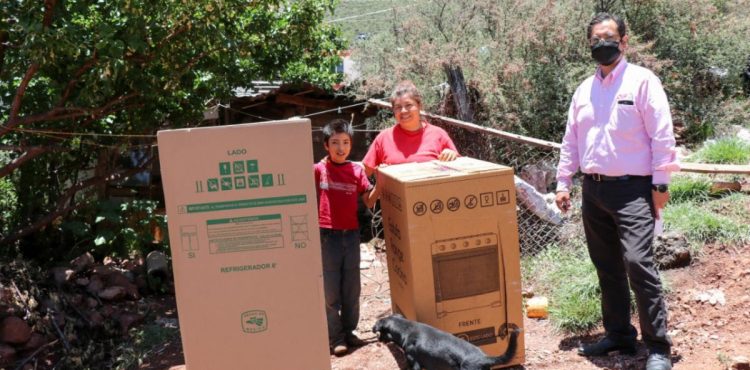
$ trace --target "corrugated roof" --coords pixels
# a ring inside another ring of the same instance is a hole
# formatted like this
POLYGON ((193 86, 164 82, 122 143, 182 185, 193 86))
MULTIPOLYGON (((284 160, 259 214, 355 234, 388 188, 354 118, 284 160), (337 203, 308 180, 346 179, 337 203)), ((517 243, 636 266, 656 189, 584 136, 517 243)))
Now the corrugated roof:
POLYGON ((235 88, 233 91, 235 97, 248 97, 253 98, 260 97, 264 97, 270 93, 275 91, 279 89, 283 83, 282 81, 251 81, 251 88, 235 88))

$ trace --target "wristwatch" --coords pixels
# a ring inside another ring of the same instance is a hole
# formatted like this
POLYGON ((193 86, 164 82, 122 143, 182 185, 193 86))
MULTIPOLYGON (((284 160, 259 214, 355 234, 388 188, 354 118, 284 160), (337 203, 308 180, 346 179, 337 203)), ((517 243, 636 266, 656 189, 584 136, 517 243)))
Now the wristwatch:
POLYGON ((668 191, 668 184, 653 184, 652 187, 652 189, 660 193, 664 193, 668 191))

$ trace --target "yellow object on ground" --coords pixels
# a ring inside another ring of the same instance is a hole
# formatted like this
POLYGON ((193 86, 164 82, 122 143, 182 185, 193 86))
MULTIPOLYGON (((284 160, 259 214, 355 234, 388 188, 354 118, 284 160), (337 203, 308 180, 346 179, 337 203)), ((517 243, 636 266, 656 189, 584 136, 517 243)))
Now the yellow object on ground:
POLYGON ((548 299, 545 297, 534 297, 527 300, 527 317, 532 318, 540 318, 544 319, 548 317, 548 299))

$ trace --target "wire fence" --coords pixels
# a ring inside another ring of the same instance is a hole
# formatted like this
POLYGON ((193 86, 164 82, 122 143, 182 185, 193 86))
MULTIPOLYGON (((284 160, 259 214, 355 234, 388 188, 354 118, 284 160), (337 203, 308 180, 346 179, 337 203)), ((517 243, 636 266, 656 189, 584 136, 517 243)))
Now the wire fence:
MULTIPOLYGON (((471 131, 442 123, 437 119, 432 119, 431 123, 441 126, 448 132, 463 155, 512 167, 516 175, 533 187, 536 191, 544 196, 545 200, 550 207, 554 207, 554 186, 556 166, 559 159, 559 150, 552 147, 543 147, 527 143, 490 136, 485 133, 471 131)), ((522 253, 526 255, 534 255, 546 248, 549 244, 558 242, 562 236, 566 225, 564 220, 553 220, 539 215, 539 211, 535 211, 519 200, 517 206, 519 241, 522 253)))

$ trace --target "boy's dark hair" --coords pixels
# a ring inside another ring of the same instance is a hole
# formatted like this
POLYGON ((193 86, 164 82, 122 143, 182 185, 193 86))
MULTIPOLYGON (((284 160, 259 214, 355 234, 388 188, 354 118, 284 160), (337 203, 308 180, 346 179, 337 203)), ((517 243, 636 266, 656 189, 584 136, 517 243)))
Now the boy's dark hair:
POLYGON ((341 133, 346 133, 351 139, 353 136, 353 130, 351 125, 348 121, 341 119, 334 119, 325 125, 322 130, 324 139, 324 143, 328 144, 328 141, 333 135, 341 133))
POLYGON ((607 20, 613 20, 617 25, 617 27, 620 38, 624 37, 626 35, 627 29, 625 22, 621 18, 616 15, 605 12, 600 12, 593 17, 590 22, 587 28, 587 39, 591 39, 593 25, 594 26, 601 23, 607 20))

